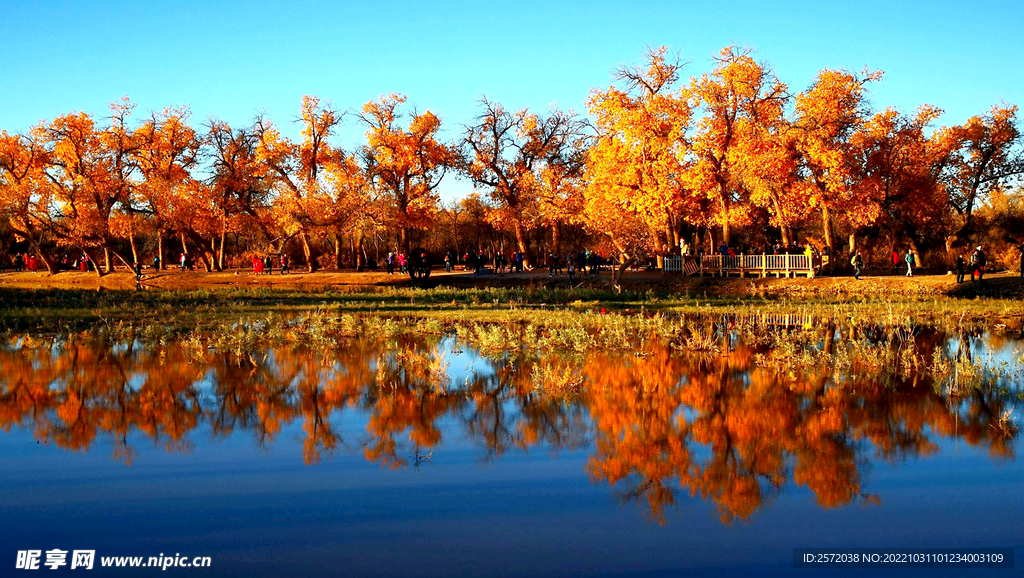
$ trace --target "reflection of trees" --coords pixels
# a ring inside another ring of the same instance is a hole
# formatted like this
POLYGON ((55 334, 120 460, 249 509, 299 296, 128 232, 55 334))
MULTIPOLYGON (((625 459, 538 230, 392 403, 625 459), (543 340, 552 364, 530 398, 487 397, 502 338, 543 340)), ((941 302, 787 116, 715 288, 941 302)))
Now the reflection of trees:
POLYGON ((14 424, 33 428, 38 439, 72 450, 85 450, 100 432, 112 435, 115 442, 115 456, 129 463, 134 453, 128 443, 128 435, 136 430, 158 442, 162 441, 167 449, 188 450, 184 436, 198 424, 200 409, 199 395, 193 384, 197 377, 195 369, 179 355, 155 356, 135 350, 131 346, 114 348, 74 343, 51 349, 48 342, 0 352, 0 422, 7 431, 14 424))
POLYGON ((788 481, 809 488, 821 507, 838 507, 859 499, 876 502, 877 497, 863 494, 861 474, 867 461, 863 442, 869 440, 880 458, 892 461, 931 454, 938 449, 931 436, 937 434, 960 438, 971 444, 987 446, 994 455, 1010 456, 1009 440, 990 427, 1007 400, 978 391, 960 407, 935 394, 932 389, 908 384, 893 389, 890 378, 880 375, 878 381, 859 381, 852 387, 835 387, 826 371, 808 374, 800 371, 781 372, 753 366, 753 351, 740 343, 725 356, 674 358, 657 349, 649 356, 627 361, 594 359, 585 367, 590 386, 586 403, 593 422, 596 451, 588 467, 592 477, 625 486, 625 499, 645 499, 653 515, 662 521, 665 508, 675 504, 681 491, 715 502, 723 521, 745 520, 774 497, 788 481))
POLYGON ((538 362, 562 372, 578 371, 578 367, 556 356, 539 362, 510 361, 506 363, 496 364, 491 372, 474 373, 463 387, 470 401, 470 409, 464 418, 469 437, 482 443, 488 459, 500 456, 510 450, 526 450, 539 444, 545 444, 554 449, 579 448, 586 444, 586 426, 582 409, 578 404, 569 404, 535 392, 530 377, 532 369, 538 362))
MULTIPOLYGON (((993 456, 1013 457, 1012 440, 995 427, 1011 399, 1006 392, 981 388, 961 397, 940 396, 922 375, 861 377, 837 385, 828 366, 791 371, 755 363, 754 349, 741 343, 730 345, 724 355, 678 356, 655 344, 629 358, 596 355, 583 359, 556 356, 493 362, 461 383, 453 383, 436 345, 411 339, 389 344, 357 339, 333 352, 285 348, 243 358, 217 352, 188 356, 183 348, 149 349, 80 340, 61 344, 26 340, 17 347, 0 348, 0 428, 32 428, 37 438, 71 450, 85 450, 101 435, 114 439, 116 457, 129 464, 135 454, 129 440, 139 433, 171 450, 187 451, 189 433, 207 423, 215 437, 250 431, 259 445, 270 445, 289 422, 302 424, 304 459, 311 464, 345 445, 361 449, 365 457, 386 467, 405 467, 416 456, 427 456, 454 430, 480 446, 486 460, 544 445, 555 449, 594 446, 587 468, 592 478, 617 486, 625 499, 643 501, 656 519, 686 494, 714 502, 724 522, 748 519, 790 483, 810 488, 821 507, 837 507, 859 500, 876 500, 863 492, 862 475, 870 457, 896 462, 937 452, 935 436, 950 437, 987 448, 993 456), (368 415, 365 437, 345 443, 336 425, 349 408, 368 415)), ((946 340, 943 333, 923 331, 909 345, 927 354, 946 340)))

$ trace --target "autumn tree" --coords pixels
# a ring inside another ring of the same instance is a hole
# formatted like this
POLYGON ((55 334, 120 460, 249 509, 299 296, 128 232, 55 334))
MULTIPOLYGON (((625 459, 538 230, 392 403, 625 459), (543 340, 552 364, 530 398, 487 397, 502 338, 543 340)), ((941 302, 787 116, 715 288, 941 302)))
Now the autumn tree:
POLYGON ((51 218, 55 211, 53 191, 44 169, 48 161, 48 153, 43 145, 37 140, 38 132, 32 135, 11 135, 4 131, 0 133, 0 218, 5 218, 12 231, 24 240, 40 257, 50 274, 56 273, 56 263, 50 252, 52 248, 51 218))
POLYGON ((936 107, 924 105, 913 115, 905 115, 891 108, 879 112, 863 123, 851 137, 849 143, 860 171, 858 186, 862 202, 875 203, 878 216, 876 224, 891 236, 893 247, 904 240, 913 250, 918 266, 921 265, 920 243, 928 233, 946 231, 950 212, 944 190, 937 177, 948 157, 948 151, 937 150, 926 134, 927 126, 943 112, 936 107))
POLYGON ((302 143, 294 143, 282 136, 277 128, 266 118, 258 118, 255 126, 259 137, 258 156, 266 168, 265 173, 268 183, 278 191, 277 207, 286 218, 281 225, 289 235, 299 235, 309 272, 316 269, 316 258, 309 238, 316 232, 332 231, 336 239, 344 229, 356 221, 365 199, 366 180, 357 159, 330 143, 330 139, 344 116, 328 103, 322 103, 316 96, 303 96, 300 119, 302 127, 302 143))
POLYGON ((368 179, 384 205, 386 223, 398 231, 398 246, 405 251, 411 251, 410 231, 428 226, 434 216, 438 202, 437 187, 449 169, 458 167, 461 161, 458 149, 440 140, 440 119, 429 111, 419 114, 413 111, 405 128, 400 123, 402 116, 399 109, 406 101, 406 96, 398 94, 390 94, 363 106, 359 119, 368 127, 366 134, 368 142, 362 153, 368 179))
POLYGON ((1004 187, 1024 172, 1024 140, 1016 123, 1017 105, 995 105, 986 114, 972 117, 962 125, 940 129, 933 137, 938 148, 949 150, 949 156, 943 164, 941 179, 948 193, 949 203, 960 219, 961 227, 947 242, 948 249, 953 243, 971 232, 973 214, 980 200, 992 191, 1004 187))
POLYGON ((531 113, 526 109, 514 112, 483 97, 480 102, 481 112, 473 125, 465 127, 463 141, 470 154, 467 165, 467 171, 475 185, 484 187, 497 206, 499 222, 510 223, 515 235, 518 250, 524 254, 526 264, 530 267, 532 258, 525 237, 530 212, 536 213, 542 190, 548 185, 547 193, 556 197, 565 193, 571 177, 560 170, 571 169, 573 145, 583 133, 585 122, 574 114, 553 108, 546 117, 531 113))
POLYGON ((210 175, 205 182, 209 187, 213 204, 233 231, 252 230, 258 231, 264 240, 279 251, 287 240, 282 231, 276 226, 271 208, 273 200, 272 190, 264 176, 265 166, 258 158, 259 137, 253 127, 231 127, 228 123, 214 119, 208 123, 206 137, 210 162, 210 175))
POLYGON ((104 255, 104 269, 97 265, 96 272, 101 275, 112 267, 110 257, 112 236, 110 221, 115 209, 126 198, 124 150, 118 150, 117 140, 121 135, 103 133, 89 114, 79 112, 63 115, 37 129, 46 140, 46 145, 50 152, 50 159, 46 171, 52 186, 55 203, 61 213, 50 222, 62 244, 79 247, 89 252, 94 263, 100 263, 94 250, 99 249, 104 255))
POLYGON ((823 70, 818 75, 811 87, 796 97, 795 125, 798 131, 797 145, 802 175, 800 186, 809 206, 821 214, 824 244, 835 251, 835 220, 843 217, 854 229, 872 223, 879 213, 878 199, 870 196, 871 188, 860 187, 863 165, 859 164, 851 139, 867 119, 870 113, 865 93, 867 83, 880 79, 881 72, 868 72, 858 75, 843 71, 823 70))
POLYGON ((743 155, 747 155, 763 131, 763 125, 775 122, 783 113, 789 99, 788 89, 767 65, 755 61, 750 50, 727 46, 717 55, 714 70, 690 81, 689 91, 693 105, 702 108, 690 144, 692 163, 688 171, 688 185, 710 201, 710 222, 721 227, 723 243, 730 243, 732 226, 749 222, 748 191, 735 168, 743 155))
MULTIPOLYGON (((138 168, 141 181, 135 189, 135 195, 130 201, 134 210, 148 215, 152 220, 153 229, 157 238, 157 253, 162 269, 166 266, 164 244, 165 237, 171 232, 172 223, 176 220, 175 213, 181 209, 192 210, 196 207, 181 207, 184 189, 194 178, 191 171, 198 167, 200 149, 203 143, 196 131, 189 124, 190 110, 184 107, 169 107, 158 113, 154 113, 134 132, 139 143, 134 153, 134 161, 138 168)), ((221 252, 223 252, 223 236, 221 242, 221 252)))
POLYGON ((667 57, 665 47, 648 52, 646 67, 623 67, 616 72, 615 79, 621 84, 591 94, 589 105, 598 133, 587 157, 587 185, 584 195, 584 218, 591 230, 608 237, 626 262, 636 257, 638 252, 654 249, 661 250, 678 242, 677 223, 682 220, 699 221, 702 217, 698 202, 686 186, 684 175, 687 169, 689 145, 687 134, 693 116, 687 93, 676 86, 682 65, 679 60, 667 57))

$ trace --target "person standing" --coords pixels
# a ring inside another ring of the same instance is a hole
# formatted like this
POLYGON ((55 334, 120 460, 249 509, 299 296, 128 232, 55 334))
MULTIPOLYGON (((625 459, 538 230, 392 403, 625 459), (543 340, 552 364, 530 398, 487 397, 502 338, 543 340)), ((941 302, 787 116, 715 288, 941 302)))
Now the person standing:
POLYGON ((184 271, 186 270, 187 258, 186 253, 182 252, 179 257, 180 271, 184 271))
POLYGON ((266 274, 272 276, 273 272, 273 261, 272 257, 269 253, 265 258, 265 266, 266 274))
POLYGON ((901 259, 899 254, 896 248, 893 248, 891 257, 893 266, 892 273, 894 275, 898 273, 898 271, 901 259))
POLYGON ((955 266, 957 278, 956 282, 959 284, 964 282, 965 270, 965 260, 962 254, 958 254, 956 258, 955 266))
POLYGON ((906 277, 913 277, 913 272, 912 268, 914 263, 914 255, 912 250, 909 248, 905 256, 907 268, 906 277))
POLYGON ((142 284, 141 282, 143 278, 142 270, 142 266, 141 262, 136 261, 133 266, 133 270, 135 275, 136 285, 136 289, 137 291, 142 289, 142 284))
POLYGON ((863 265, 863 258, 861 252, 857 251, 853 258, 851 259, 851 263, 854 268, 854 276, 856 280, 860 280, 860 277, 863 265))
POLYGON ((159 271, 160 269, 160 255, 155 255, 153 261, 153 267, 154 271, 159 271))
POLYGON ((971 257, 971 281, 974 282, 976 274, 978 278, 978 282, 981 282, 983 277, 986 258, 985 254, 981 246, 977 246, 971 257))
POLYGON ((444 268, 447 274, 452 271, 451 259, 451 255, 450 251, 446 253, 444 259, 444 268))
POLYGON ((289 258, 287 254, 282 254, 280 259, 281 269, 281 274, 282 276, 289 273, 290 269, 289 268, 289 258))

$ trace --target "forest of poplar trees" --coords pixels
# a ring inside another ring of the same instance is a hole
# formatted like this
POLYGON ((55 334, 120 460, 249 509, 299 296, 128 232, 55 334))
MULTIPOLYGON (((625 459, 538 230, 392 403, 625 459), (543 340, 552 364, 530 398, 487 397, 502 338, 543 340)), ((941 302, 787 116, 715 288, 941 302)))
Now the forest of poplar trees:
POLYGON ((1024 168, 1024 149, 1014 104, 999 103, 955 126, 938 124, 942 109, 925 103, 912 112, 874 106, 869 99, 870 86, 882 81, 882 72, 823 69, 804 91, 794 90, 748 50, 728 46, 717 55, 710 70, 693 75, 664 48, 651 50, 641 64, 617 69, 611 85, 591 90, 584 115, 566 109, 512 109, 481 97, 476 117, 445 125, 431 112, 416 113, 401 94, 388 94, 348 112, 314 96, 303 96, 300 110, 301 140, 289 140, 272 120, 261 115, 243 127, 217 120, 194 121, 187 107, 169 107, 142 117, 127 98, 114 102, 104 118, 73 111, 21 132, 0 132, 0 255, 31 252, 53 273, 64 256, 89 254, 101 275, 115 267, 186 252, 209 271, 240 265, 253 254, 287 254, 307 269, 362 266, 385 253, 422 246, 437 252, 524 252, 528 265, 547 255, 589 248, 619 261, 678 253, 681 244, 713 251, 723 243, 751 254, 776 244, 805 243, 838 255, 861 249, 871 259, 911 249, 924 266, 947 267, 955 255, 983 243, 992 261, 1010 264, 1024 242, 1024 197, 1018 183, 1024 168), (476 193, 442 203, 438 185, 450 178, 471 180, 476 193), (334 144, 343 121, 365 129, 364 144, 347 151, 334 144))

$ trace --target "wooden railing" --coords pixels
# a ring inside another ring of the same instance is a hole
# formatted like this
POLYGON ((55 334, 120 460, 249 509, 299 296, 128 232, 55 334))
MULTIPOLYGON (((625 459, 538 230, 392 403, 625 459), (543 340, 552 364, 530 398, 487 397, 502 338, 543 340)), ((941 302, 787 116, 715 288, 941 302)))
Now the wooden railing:
POLYGON ((685 272, 689 274, 716 274, 721 275, 738 273, 742 276, 747 274, 764 276, 771 275, 805 275, 812 278, 820 264, 819 259, 805 254, 763 255, 716 255, 690 256, 676 256, 666 257, 664 261, 664 272, 669 273, 685 272))

